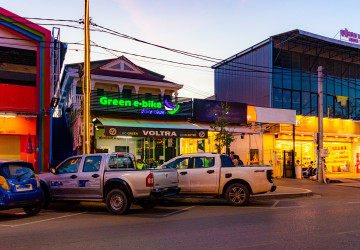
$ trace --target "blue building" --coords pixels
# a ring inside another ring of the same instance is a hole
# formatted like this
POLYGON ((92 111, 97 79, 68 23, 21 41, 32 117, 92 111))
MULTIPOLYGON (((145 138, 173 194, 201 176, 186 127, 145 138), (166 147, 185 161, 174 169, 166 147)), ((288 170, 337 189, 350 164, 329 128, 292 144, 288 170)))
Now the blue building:
POLYGON ((323 65, 323 84, 324 148, 329 149, 330 155, 326 158, 327 174, 341 172, 360 173, 360 46, 358 40, 359 35, 345 30, 340 33, 350 38, 353 43, 325 37, 300 30, 293 30, 281 34, 275 35, 213 66, 215 73, 215 92, 216 100, 223 101, 236 101, 260 107, 287 109, 296 110, 297 118, 297 125, 293 128, 279 124, 269 124, 264 131, 264 158, 272 159, 264 163, 273 165, 276 176, 284 176, 286 168, 293 168, 296 161, 305 168, 313 162, 315 166, 317 157, 315 152, 316 146, 313 135, 317 132, 318 100, 318 67, 323 65))
POLYGON ((258 106, 288 109, 295 109, 298 115, 311 116, 317 116, 317 66, 324 66, 324 117, 360 120, 360 46, 352 43, 324 37, 300 30, 295 30, 273 36, 213 66, 215 70, 215 92, 217 100, 239 101, 258 106), (346 104, 341 105, 340 96, 346 97, 346 104))

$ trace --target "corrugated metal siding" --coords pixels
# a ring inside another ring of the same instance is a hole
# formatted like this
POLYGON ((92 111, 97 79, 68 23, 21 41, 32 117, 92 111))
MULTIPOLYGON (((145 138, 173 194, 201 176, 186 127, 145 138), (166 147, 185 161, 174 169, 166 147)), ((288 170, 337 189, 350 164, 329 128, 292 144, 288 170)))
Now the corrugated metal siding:
POLYGON ((229 101, 246 103, 252 105, 266 107, 270 107, 270 94, 271 74, 262 72, 249 72, 248 69, 253 70, 271 72, 271 44, 270 42, 262 46, 255 49, 215 69, 215 92, 217 100, 224 101, 229 101), (250 65, 265 66, 263 67, 255 67, 250 65))

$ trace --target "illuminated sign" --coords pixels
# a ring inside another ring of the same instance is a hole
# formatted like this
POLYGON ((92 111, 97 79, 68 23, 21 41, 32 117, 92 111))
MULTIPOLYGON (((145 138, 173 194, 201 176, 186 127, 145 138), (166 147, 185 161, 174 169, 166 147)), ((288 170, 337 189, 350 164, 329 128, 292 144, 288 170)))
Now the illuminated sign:
POLYGON ((171 129, 155 128, 133 127, 115 127, 105 126, 105 136, 123 136, 142 137, 146 137, 169 138, 176 138, 180 137, 185 138, 199 138, 203 139, 208 138, 208 131, 201 129, 171 129))
POLYGON ((347 29, 345 29, 340 31, 340 41, 342 37, 344 37, 348 39, 348 41, 354 43, 359 44, 360 42, 359 43, 360 38, 360 34, 354 33, 355 32, 351 32, 347 29))
POLYGON ((113 98, 109 98, 104 96, 99 99, 100 104, 105 106, 128 107, 142 108, 141 110, 141 114, 162 115, 168 114, 172 115, 178 112, 180 105, 178 104, 173 105, 169 103, 167 99, 166 98, 164 102, 159 102, 151 100, 141 100, 143 101, 135 100, 126 100, 113 98))

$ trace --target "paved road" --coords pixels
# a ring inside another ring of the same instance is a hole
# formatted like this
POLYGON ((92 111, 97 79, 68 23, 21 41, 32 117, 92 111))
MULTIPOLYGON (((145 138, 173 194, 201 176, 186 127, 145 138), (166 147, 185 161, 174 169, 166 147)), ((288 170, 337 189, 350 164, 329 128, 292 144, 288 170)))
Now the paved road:
MULTIPOLYGON (((319 184, 308 181, 294 181, 286 184, 297 187, 309 188, 319 195, 298 199, 258 201, 246 207, 228 207, 225 202, 211 201, 197 201, 165 202, 154 210, 145 210, 133 205, 130 214, 123 216, 115 216, 108 213, 104 205, 93 203, 84 203, 74 206, 63 204, 50 205, 49 209, 34 217, 28 217, 19 209, 0 212, 0 225, 1 249, 78 249, 82 248, 93 249, 234 249, 360 249, 360 188, 319 184)), ((278 181, 278 185, 285 184, 278 181)))

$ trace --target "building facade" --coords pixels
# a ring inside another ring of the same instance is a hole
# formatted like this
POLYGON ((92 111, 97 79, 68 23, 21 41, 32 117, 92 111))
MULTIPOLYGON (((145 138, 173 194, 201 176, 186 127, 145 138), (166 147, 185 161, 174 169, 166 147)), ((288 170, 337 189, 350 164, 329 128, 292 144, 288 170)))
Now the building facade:
POLYGON ((37 172, 47 169, 49 160, 50 106, 50 58, 51 32, 23 18, 0 7, 0 158, 15 159, 19 159, 33 163, 37 172))
POLYGON ((318 92, 318 66, 323 66, 324 70, 323 85, 324 94, 323 98, 324 132, 324 147, 329 149, 330 155, 326 159, 326 173, 341 172, 354 172, 358 171, 360 148, 358 142, 360 135, 358 131, 360 116, 360 46, 343 41, 324 37, 300 30, 295 30, 274 36, 213 66, 215 70, 215 92, 217 100, 226 101, 240 101, 256 106, 296 110, 297 118, 297 124, 295 128, 295 144, 293 140, 293 127, 279 124, 274 131, 268 131, 274 136, 275 142, 271 152, 276 156, 273 163, 280 173, 289 160, 288 154, 295 148, 294 161, 298 160, 302 166, 307 167, 311 162, 316 163, 316 139, 317 127, 312 124, 317 124, 318 92))

